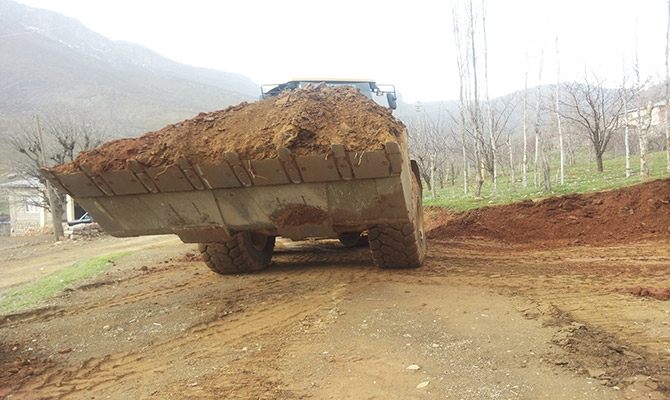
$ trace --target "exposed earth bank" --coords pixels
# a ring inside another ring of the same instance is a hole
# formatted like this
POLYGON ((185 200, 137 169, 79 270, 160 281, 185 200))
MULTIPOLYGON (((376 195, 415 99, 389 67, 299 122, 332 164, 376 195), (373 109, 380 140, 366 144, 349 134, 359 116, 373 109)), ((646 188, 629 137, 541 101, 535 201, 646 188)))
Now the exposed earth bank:
MULTIPOLYGON (((670 181, 660 180, 625 189, 586 195, 571 195, 453 214, 439 209, 427 209, 429 258, 420 270, 379 270, 373 266, 367 248, 346 249, 335 241, 297 242, 279 240, 274 266, 255 274, 218 277, 196 257, 196 248, 169 237, 126 239, 103 238, 83 242, 55 244, 37 239, 1 238, 0 264, 38 276, 48 259, 63 259, 61 267, 70 263, 65 255, 75 251, 82 260, 114 252, 125 246, 141 250, 120 259, 103 274, 74 286, 26 311, 0 317, 0 397, 12 399, 180 399, 184 398, 283 399, 329 398, 370 399, 494 398, 517 399, 667 399, 670 395, 670 267, 670 181)), ((12 287, 1 287, 0 296, 5 296, 12 287)))

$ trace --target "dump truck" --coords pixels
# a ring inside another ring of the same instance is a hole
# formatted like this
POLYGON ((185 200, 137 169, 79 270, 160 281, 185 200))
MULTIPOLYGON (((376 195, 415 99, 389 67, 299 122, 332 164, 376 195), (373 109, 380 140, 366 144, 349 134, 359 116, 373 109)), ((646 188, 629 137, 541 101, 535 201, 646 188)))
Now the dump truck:
POLYGON ((270 265, 277 236, 293 240, 337 238, 346 247, 368 242, 374 264, 382 268, 417 268, 423 263, 426 251, 422 206, 422 191, 418 165, 409 157, 406 127, 390 114, 396 103, 395 87, 379 85, 372 80, 325 80, 297 80, 261 87, 262 99, 251 103, 243 103, 218 112, 202 113, 197 117, 133 139, 121 139, 82 153, 71 163, 39 170, 43 176, 83 207, 108 234, 118 237, 164 234, 176 234, 185 243, 197 243, 205 264, 218 274, 234 274, 259 270, 270 265), (387 104, 381 105, 370 100, 380 98, 387 104))

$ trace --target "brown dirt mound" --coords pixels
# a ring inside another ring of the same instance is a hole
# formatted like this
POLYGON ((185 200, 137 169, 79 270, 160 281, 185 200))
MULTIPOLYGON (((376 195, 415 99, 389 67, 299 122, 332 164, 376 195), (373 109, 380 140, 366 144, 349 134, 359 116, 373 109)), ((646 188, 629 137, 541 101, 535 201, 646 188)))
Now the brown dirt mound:
POLYGON ((635 287, 628 289, 623 289, 617 288, 614 292, 620 292, 629 293, 637 297, 647 297, 655 299, 664 301, 670 299, 670 288, 639 287, 635 287))
POLYGON ((536 201, 529 200, 502 206, 487 207, 447 216, 442 212, 431 210, 428 216, 444 223, 439 223, 429 232, 428 237, 436 240, 454 238, 481 237, 511 244, 542 243, 561 246, 566 245, 600 245, 633 242, 651 239, 670 239, 670 179, 661 179, 630 187, 588 194, 573 194, 552 197, 536 201))
POLYGON ((53 168, 55 172, 63 174, 80 172, 82 163, 90 165, 94 173, 125 169, 127 160, 134 159, 146 167, 173 165, 179 157, 185 157, 190 163, 219 163, 225 159, 225 152, 237 152, 241 159, 263 159, 276 157, 276 147, 287 147, 297 155, 326 154, 333 143, 343 144, 349 151, 381 150, 386 141, 398 141, 405 126, 391 115, 391 110, 377 104, 352 87, 329 87, 322 84, 282 93, 278 96, 251 103, 243 103, 223 110, 200 114, 193 118, 135 138, 111 141, 98 148, 80 153, 75 161, 53 168))

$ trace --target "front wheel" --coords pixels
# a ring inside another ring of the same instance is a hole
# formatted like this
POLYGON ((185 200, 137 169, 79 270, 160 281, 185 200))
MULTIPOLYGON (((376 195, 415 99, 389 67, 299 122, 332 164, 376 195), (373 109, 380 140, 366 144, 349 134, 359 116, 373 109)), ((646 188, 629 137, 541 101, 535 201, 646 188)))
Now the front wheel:
POLYGON ((375 265, 382 268, 417 268, 421 266, 425 258, 426 252, 426 242, 423 215, 421 187, 413 173, 412 178, 412 211, 410 221, 405 223, 379 224, 369 229, 368 237, 369 243, 375 265))
POLYGON ((273 253, 275 242, 275 237, 261 234, 252 233, 244 231, 236 234, 229 240, 221 242, 200 243, 199 247, 203 260, 210 269, 219 274, 229 274, 246 273, 259 270, 265 268, 270 264, 273 253))

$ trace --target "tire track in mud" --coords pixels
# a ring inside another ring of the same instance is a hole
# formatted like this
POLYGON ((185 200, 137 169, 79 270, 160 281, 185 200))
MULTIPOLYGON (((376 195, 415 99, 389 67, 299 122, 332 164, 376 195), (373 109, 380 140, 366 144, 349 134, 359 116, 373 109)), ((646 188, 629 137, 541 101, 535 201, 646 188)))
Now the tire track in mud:
POLYGON ((665 246, 655 245, 647 246, 623 247, 603 248, 570 248, 531 252, 525 251, 520 256, 491 252, 486 248, 468 248, 453 255, 445 248, 433 253, 433 262, 443 264, 434 272, 457 273, 457 282, 475 286, 481 285, 496 288, 502 293, 518 298, 517 310, 527 318, 541 320, 543 324, 557 329, 552 342, 566 351, 567 355, 555 354, 547 355, 553 362, 595 379, 604 385, 628 387, 627 398, 664 398, 670 394, 670 303, 634 297, 616 289, 644 286, 670 287, 670 253, 665 246))
POLYGON ((210 285, 210 281, 204 280, 196 275, 183 280, 184 270, 191 267, 176 267, 172 268, 161 268, 162 270, 173 269, 166 273, 180 277, 176 283, 172 277, 160 277, 161 281, 155 283, 156 271, 148 273, 153 275, 147 278, 153 282, 148 282, 140 277, 147 274, 139 271, 123 278, 110 281, 98 281, 93 284, 86 284, 81 287, 67 288, 55 305, 51 305, 21 313, 6 315, 0 322, 0 326, 36 319, 44 322, 52 319, 94 312, 98 310, 111 308, 150 300, 156 298, 161 298, 181 292, 192 290, 210 285), (74 302, 75 308, 69 305, 65 307, 60 305, 65 298, 79 296, 85 291, 105 286, 111 287, 120 285, 131 286, 135 289, 122 297, 112 297, 103 302, 98 301, 74 302), (147 286, 152 286, 148 290, 147 286))
POLYGON ((528 294, 528 298, 535 299, 540 307, 548 308, 548 312, 535 312, 544 323, 557 329, 551 341, 566 351, 568 355, 554 354, 548 355, 558 365, 562 365, 576 372, 592 378, 607 386, 627 387, 640 378, 656 382, 643 393, 650 398, 659 398, 660 393, 670 394, 670 377, 668 367, 668 350, 670 343, 668 332, 661 333, 657 330, 651 334, 639 324, 641 320, 647 320, 647 325, 653 323, 659 328, 658 319, 654 322, 646 318, 650 313, 660 313, 647 305, 641 309, 639 304, 625 304, 628 300, 615 299, 616 295, 606 293, 596 294, 587 286, 581 288, 573 286, 572 295, 549 293, 528 294), (580 297, 581 302, 576 302, 574 296, 580 297), (619 314, 614 316, 611 312, 619 314))
POLYGON ((140 350, 122 351, 84 360, 81 364, 63 368, 51 374, 38 386, 32 386, 42 392, 54 392, 63 399, 85 386, 90 393, 103 393, 113 386, 116 393, 144 390, 150 394, 159 391, 168 397, 181 398, 182 391, 169 392, 174 385, 159 387, 146 379, 147 367, 153 372, 154 380, 173 382, 179 379, 179 369, 184 368, 195 369, 205 376, 214 375, 195 385, 191 382, 182 382, 195 396, 205 396, 209 393, 233 393, 240 388, 245 388, 245 395, 249 395, 249 385, 258 389, 258 396, 281 397, 288 377, 282 376, 281 368, 268 365, 269 354, 286 353, 287 339, 297 335, 316 320, 320 324, 328 320, 331 311, 347 292, 344 282, 354 281, 363 272, 369 285, 381 280, 377 277, 380 272, 367 257, 367 249, 353 249, 338 253, 330 245, 320 246, 307 254, 302 250, 279 252, 276 266, 257 274, 238 276, 212 283, 213 274, 196 272, 184 281, 183 270, 196 266, 159 267, 116 284, 125 286, 125 296, 113 296, 109 300, 99 299, 67 311, 67 316, 75 316, 82 313, 109 313, 108 309, 120 308, 122 313, 131 314, 135 306, 158 301, 173 303, 184 297, 190 301, 182 307, 204 312, 184 332, 163 343, 150 342, 150 349, 140 345, 140 350), (208 370, 206 360, 226 358, 231 367, 227 370, 208 370), (361 267, 351 268, 351 260, 360 260, 362 252, 364 256, 361 267), (324 264, 324 257, 329 264, 328 268, 314 268, 315 264, 324 264), (175 282, 172 275, 183 277, 175 287, 168 285, 175 282), (342 277, 333 281, 333 268, 342 277), (190 292, 198 292, 198 298, 189 298, 190 292), (118 373, 116 367, 123 365, 123 374, 118 373), (236 366, 241 366, 246 373, 240 374, 236 366), (259 381, 275 383, 258 386, 259 381), (191 349, 185 356, 182 352, 184 348, 191 349), (230 378, 221 380, 221 374, 230 378), (263 343, 255 348, 253 343, 263 343))
MULTIPOLYGON (((568 368, 608 385, 618 384, 645 394, 667 392, 661 368, 663 362, 657 342, 664 326, 640 319, 640 304, 654 311, 653 318, 664 314, 669 302, 653 302, 612 291, 618 285, 643 284, 650 276, 667 284, 665 261, 669 257, 660 250, 645 249, 625 257, 626 249, 576 249, 524 252, 489 244, 436 242, 432 244, 427 265, 417 270, 381 270, 373 266, 366 249, 342 249, 332 244, 319 244, 314 248, 279 248, 274 266, 255 274, 223 277, 212 274, 200 262, 163 261, 150 263, 146 270, 130 270, 117 283, 69 293, 67 316, 62 316, 65 326, 69 320, 90 322, 94 327, 78 326, 79 336, 70 330, 52 331, 52 338, 40 332, 45 320, 25 321, 41 344, 52 353, 67 346, 74 348, 68 355, 56 355, 56 366, 14 393, 17 398, 80 398, 82 393, 95 397, 121 397, 194 398, 303 398, 312 393, 305 387, 311 374, 326 374, 329 364, 312 363, 325 369, 314 372, 289 363, 293 355, 317 350, 329 326, 338 319, 341 302, 371 292, 378 286, 397 283, 411 285, 413 291, 426 285, 448 291, 454 286, 474 296, 495 292, 512 299, 520 316, 543 322, 554 334, 557 351, 543 356, 550 368, 568 368), (627 315, 625 326, 603 317, 607 304, 627 315), (86 335, 102 335, 107 341, 104 348, 91 348, 86 335), (606 358, 620 353, 602 346, 604 342, 622 351, 622 362, 609 366, 606 358), (296 385, 291 373, 300 373, 304 381, 296 385), (643 371, 635 355, 640 355, 648 369, 643 371), (640 330, 648 329, 646 349, 640 330), (588 355, 582 348, 600 350, 588 355), (69 334, 71 341, 58 339, 69 334)), ((366 357, 356 360, 357 351, 345 353, 360 373, 389 361, 366 357)), ((338 372, 346 372, 344 361, 332 365, 338 372)), ((424 340, 434 342, 433 335, 424 340)))
POLYGON ((544 325, 556 330, 552 342, 564 350, 559 353, 547 355, 547 362, 570 369, 603 385, 623 387, 626 398, 666 398, 670 393, 670 380, 668 372, 668 356, 670 349, 669 308, 667 303, 633 297, 617 289, 640 286, 657 285, 670 288, 670 253, 667 246, 641 244, 606 248, 585 247, 529 251, 525 248, 511 248, 488 243, 483 246, 476 242, 466 244, 455 251, 450 251, 451 246, 432 246, 427 263, 418 271, 372 271, 363 278, 370 279, 370 283, 391 281, 464 286, 486 290, 490 288, 519 301, 518 312, 528 318, 541 320, 544 325))
MULTIPOLYGON (((109 302, 100 302, 94 307, 84 307, 71 311, 69 315, 85 312, 100 312, 107 308, 127 307, 126 313, 136 305, 149 303, 159 298, 170 304, 185 298, 190 302, 181 306, 192 310, 205 309, 204 314, 190 320, 189 325, 184 331, 164 342, 152 342, 148 337, 145 344, 139 343, 131 350, 112 353, 86 359, 79 364, 53 370, 39 382, 16 394, 29 396, 30 391, 53 394, 57 398, 65 398, 85 388, 89 394, 109 394, 112 387, 114 394, 143 391, 148 395, 159 392, 167 396, 182 397, 183 392, 174 390, 174 382, 180 380, 181 370, 186 369, 204 377, 199 383, 182 381, 182 387, 187 388, 196 396, 199 391, 216 392, 231 392, 240 387, 257 384, 258 372, 239 375, 239 370, 233 367, 227 372, 234 380, 204 379, 208 374, 225 375, 226 371, 210 370, 208 360, 225 358, 230 365, 243 365, 245 370, 253 370, 254 363, 258 363, 258 371, 273 370, 268 364, 268 353, 282 351, 282 335, 313 315, 332 308, 346 290, 343 284, 323 282, 323 274, 317 272, 312 279, 304 279, 304 274, 313 275, 307 270, 297 274, 263 274, 235 277, 227 283, 212 283, 211 276, 198 275, 190 278, 193 283, 174 290, 159 289, 141 296, 134 287, 128 295, 109 302), (200 295, 197 299, 188 297, 188 291, 197 287, 200 295), (157 382, 171 382, 164 387, 157 382), (182 350, 186 348, 190 350, 186 355, 182 350)), ((278 368, 277 377, 265 376, 264 381, 277 381, 280 387, 282 378, 278 368)), ((259 396, 266 392, 259 386, 259 396)), ((266 388, 274 393, 276 387, 266 388)), ((169 276, 171 271, 161 271, 169 276)), ((140 280, 151 278, 139 276, 140 280)))
MULTIPOLYGON (((203 377, 203 384, 198 386, 198 390, 193 390, 194 395, 199 398, 217 398, 216 394, 235 398, 235 393, 242 391, 244 398, 297 398, 288 387, 292 377, 283 367, 281 360, 285 359, 310 336, 318 335, 325 326, 332 323, 331 316, 336 315, 337 306, 348 289, 341 283, 335 283, 330 287, 321 283, 318 288, 309 285, 301 290, 294 299, 286 300, 283 295, 280 303, 271 303, 274 299, 272 295, 251 306, 255 311, 248 317, 242 312, 235 318, 228 320, 215 320, 199 326, 195 330, 206 340, 223 344, 237 354, 223 369, 214 371, 203 377)), ((207 348, 192 356, 199 360, 220 356, 221 348, 207 348)))

